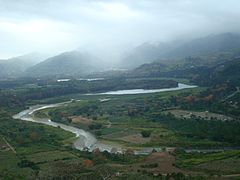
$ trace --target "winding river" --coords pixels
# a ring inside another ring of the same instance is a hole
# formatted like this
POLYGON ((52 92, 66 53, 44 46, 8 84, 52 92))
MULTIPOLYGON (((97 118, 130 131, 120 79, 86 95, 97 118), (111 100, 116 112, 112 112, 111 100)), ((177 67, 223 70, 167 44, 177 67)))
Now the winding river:
MULTIPOLYGON (((105 151, 111 152, 114 148, 114 152, 123 152, 125 149, 118 145, 106 144, 102 143, 96 139, 96 137, 92 134, 91 133, 81 129, 71 126, 60 123, 54 122, 47 118, 37 118, 34 116, 34 112, 45 109, 50 108, 56 107, 63 106, 69 103, 71 103, 71 101, 60 103, 55 104, 43 105, 36 105, 29 107, 29 109, 23 111, 13 116, 14 119, 18 119, 26 121, 30 121, 32 122, 39 123, 51 126, 60 128, 66 131, 72 132, 76 135, 76 139, 73 144, 74 147, 79 150, 85 150, 92 151, 97 148, 101 151, 107 150, 105 151)), ((154 90, 128 90, 114 91, 103 93, 99 93, 102 94, 109 94, 113 95, 126 94, 131 94, 152 93, 157 92, 174 91, 182 89, 191 88, 193 88, 197 86, 192 86, 179 83, 178 87, 176 88, 169 88, 154 90)), ((152 148, 143 148, 135 151, 136 154, 144 154, 149 153, 154 149, 152 148)))
POLYGON ((96 93, 86 94, 89 95, 124 95, 137 94, 141 94, 154 93, 161 92, 174 91, 179 90, 192 88, 196 88, 198 86, 193 85, 189 85, 181 83, 178 83, 178 87, 170 88, 154 89, 137 89, 121 90, 111 91, 100 93, 96 93))
MULTIPOLYGON (((76 149, 83 150, 87 149, 85 150, 91 151, 97 148, 99 148, 101 152, 102 151, 106 150, 110 152, 113 147, 109 145, 98 142, 94 135, 89 132, 86 131, 75 127, 66 125, 61 123, 51 121, 51 119, 45 118, 37 118, 34 116, 34 112, 45 109, 50 108, 66 105, 67 104, 71 102, 69 101, 70 102, 65 102, 61 103, 46 105, 38 105, 32 106, 28 109, 21 112, 13 116, 14 119, 20 119, 25 121, 29 121, 37 123, 39 123, 51 126, 60 128, 66 131, 74 133, 76 135, 76 139, 73 144, 76 149)), ((114 147, 118 150, 116 151, 121 151, 121 149, 117 147, 114 147)))

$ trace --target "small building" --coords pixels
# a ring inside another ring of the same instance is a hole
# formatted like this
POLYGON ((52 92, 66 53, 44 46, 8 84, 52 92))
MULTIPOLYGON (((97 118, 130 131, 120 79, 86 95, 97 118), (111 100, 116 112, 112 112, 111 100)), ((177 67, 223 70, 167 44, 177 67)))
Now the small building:
POLYGON ((10 149, 8 148, 10 147, 5 144, 0 144, 0 149, 1 151, 6 150, 10 149))

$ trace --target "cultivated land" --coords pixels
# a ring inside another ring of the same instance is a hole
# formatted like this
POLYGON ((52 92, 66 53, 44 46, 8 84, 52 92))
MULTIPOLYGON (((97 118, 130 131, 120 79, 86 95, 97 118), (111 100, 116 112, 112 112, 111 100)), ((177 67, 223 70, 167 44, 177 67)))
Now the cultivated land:
MULTIPOLYGON (((237 177, 240 172, 239 165, 240 157, 237 149, 240 145, 238 133, 240 129, 238 117, 230 114, 219 108, 218 112, 214 111, 217 101, 213 100, 209 94, 205 94, 207 88, 199 87, 199 88, 180 90, 178 91, 136 95, 96 95, 88 96, 80 94, 62 94, 49 98, 29 99, 25 105, 17 96, 10 96, 9 106, 4 106, 1 110, 0 120, 1 125, 0 136, 6 139, 16 151, 16 154, 9 148, 0 151, 0 166, 1 175, 10 179, 20 179, 33 178, 46 179, 63 178, 98 179, 103 176, 113 179, 134 179, 138 178, 151 179, 166 179, 170 177, 192 179, 196 178, 200 179, 237 177), (49 126, 12 119, 13 114, 27 108, 26 106, 37 104, 48 104, 67 101, 72 102, 62 106, 50 108, 35 112, 35 116, 41 118, 49 118, 54 121, 83 129, 94 134, 100 142, 119 145, 127 150, 122 154, 95 151, 91 153, 78 151, 72 147, 72 143, 75 139, 74 134, 49 126), (152 153, 144 155, 134 155, 134 151, 145 148, 155 149, 152 153), (203 153, 193 151, 188 153, 184 151, 189 149, 208 150, 203 153), (13 106, 18 103, 17 107, 13 106)), ((12 91, 29 98, 28 88, 14 89, 12 91)), ((36 90, 35 94, 40 92, 39 97, 51 90, 52 86, 45 87, 41 90, 36 90)), ((6 145, 5 141, 1 140, 0 146, 6 145)), ((64 84, 60 85, 65 88, 64 84)), ((4 98, 8 100, 6 95, 4 98)))
POLYGON ((131 150, 148 147, 158 148, 162 148, 164 152, 155 153, 146 156, 145 160, 132 164, 133 171, 140 172, 148 172, 154 174, 159 174, 176 173, 180 172, 184 174, 190 174, 194 176, 206 176, 214 174, 235 174, 239 173, 239 169, 234 166, 234 170, 231 171, 231 163, 237 163, 239 160, 239 150, 223 151, 223 147, 231 147, 236 145, 228 142, 223 142, 210 138, 204 138, 186 134, 181 130, 176 129, 169 124, 161 122, 161 118, 172 117, 171 114, 175 114, 176 122, 179 123, 178 119, 184 118, 183 122, 188 119, 195 118, 203 123, 207 121, 225 121, 230 124, 233 118, 221 114, 202 111, 197 111, 181 110, 181 106, 171 106, 170 98, 175 95, 180 96, 187 93, 192 94, 197 94, 205 89, 197 88, 196 89, 141 95, 131 95, 111 96, 107 95, 101 96, 83 96, 79 95, 70 97, 81 101, 73 100, 70 104, 37 112, 36 115, 45 116, 49 117, 53 120, 87 130, 95 134, 100 141, 107 143, 114 143, 131 150), (172 152, 172 150, 181 148, 188 149, 218 149, 224 152, 205 152, 203 159, 203 154, 193 153, 185 153, 177 150, 172 152), (150 132, 149 137, 143 137, 142 132, 146 131, 150 132), (210 168, 213 163, 218 164, 219 168, 210 168), (165 147, 171 147, 170 153, 165 151, 165 147), (156 99, 161 103, 154 107, 156 99), (195 155, 199 155, 199 159, 195 159, 195 155), (103 99, 108 99, 108 101, 100 101, 103 99), (183 115, 189 115, 191 113, 190 118, 183 115), (223 162, 227 163, 223 167, 223 162), (174 110, 165 110, 171 108, 174 110))
POLYGON ((180 118, 188 118, 188 119, 193 117, 193 116, 208 120, 215 120, 226 121, 233 120, 233 118, 221 114, 213 113, 206 111, 202 112, 204 111, 193 111, 185 110, 176 109, 172 110, 168 110, 164 112, 166 113, 170 113, 174 115, 175 117, 180 118))

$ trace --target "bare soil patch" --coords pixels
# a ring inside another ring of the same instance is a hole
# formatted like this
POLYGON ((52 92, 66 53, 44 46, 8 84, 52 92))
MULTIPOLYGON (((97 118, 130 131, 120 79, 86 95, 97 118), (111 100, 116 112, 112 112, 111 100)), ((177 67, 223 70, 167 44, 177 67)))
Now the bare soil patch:
POLYGON ((180 118, 192 118, 190 117, 194 116, 200 117, 207 120, 218 120, 222 121, 233 120, 231 117, 220 114, 210 112, 206 111, 202 112, 193 111, 181 110, 167 110, 169 111, 165 111, 165 113, 170 113, 174 115, 175 117, 180 118))
POLYGON ((119 138, 119 139, 130 143, 137 144, 144 144, 150 141, 152 139, 150 138, 143 138, 141 134, 131 134, 133 135, 129 135, 119 138))
POLYGON ((143 162, 135 165, 136 166, 130 167, 133 169, 131 170, 140 171, 145 171, 150 172, 154 174, 166 174, 175 172, 176 173, 180 172, 184 173, 182 170, 174 166, 175 162, 175 157, 168 152, 154 152, 156 153, 152 153, 148 156, 146 158, 143 162), (150 166, 153 165, 154 165, 154 167, 150 166))
POLYGON ((78 123, 86 125, 90 125, 91 124, 93 120, 91 119, 80 116, 71 116, 70 119, 71 119, 73 123, 78 123))

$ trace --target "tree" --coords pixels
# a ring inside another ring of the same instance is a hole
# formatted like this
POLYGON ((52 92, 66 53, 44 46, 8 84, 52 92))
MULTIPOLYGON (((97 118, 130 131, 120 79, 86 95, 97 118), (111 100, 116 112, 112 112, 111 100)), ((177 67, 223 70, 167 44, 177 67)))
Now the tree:
POLYGON ((109 166, 103 165, 102 166, 97 168, 97 173, 101 178, 103 180, 111 179, 111 177, 115 175, 115 171, 109 166))
POLYGON ((38 141, 39 139, 39 137, 37 133, 35 132, 31 132, 29 135, 30 139, 34 142, 38 141))
POLYGON ((128 148, 125 153, 127 155, 134 155, 134 150, 130 148, 128 148))
POLYGON ((150 137, 151 133, 151 131, 147 130, 143 130, 141 133, 142 137, 147 138, 145 137, 150 137))
POLYGON ((83 165, 89 167, 89 166, 93 166, 93 161, 92 161, 88 159, 87 159, 83 161, 83 165))

